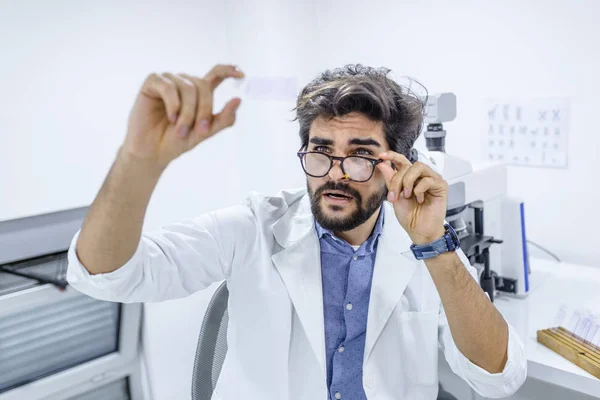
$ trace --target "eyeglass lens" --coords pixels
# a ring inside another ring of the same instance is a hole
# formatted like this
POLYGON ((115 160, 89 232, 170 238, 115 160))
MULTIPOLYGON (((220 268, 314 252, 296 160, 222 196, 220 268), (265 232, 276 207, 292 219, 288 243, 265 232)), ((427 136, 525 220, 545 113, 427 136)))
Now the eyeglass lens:
MULTIPOLYGON (((350 156, 344 159, 343 164, 343 168, 350 179, 357 181, 365 181, 369 179, 373 170, 373 165, 369 160, 359 157, 350 156)), ((329 157, 327 155, 318 153, 306 153, 303 158, 303 165, 307 173, 310 175, 318 177, 325 176, 329 171, 331 164, 329 157)))

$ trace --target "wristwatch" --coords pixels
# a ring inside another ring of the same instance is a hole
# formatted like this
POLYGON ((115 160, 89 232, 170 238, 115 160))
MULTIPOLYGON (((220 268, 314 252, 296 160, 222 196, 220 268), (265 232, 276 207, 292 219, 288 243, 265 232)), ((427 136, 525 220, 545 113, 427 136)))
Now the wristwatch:
POLYGON ((454 251, 460 247, 460 242, 458 236, 453 228, 448 224, 444 224, 445 232, 441 238, 431 243, 420 245, 411 244, 410 248, 417 260, 423 260, 433 258, 444 253, 454 251))

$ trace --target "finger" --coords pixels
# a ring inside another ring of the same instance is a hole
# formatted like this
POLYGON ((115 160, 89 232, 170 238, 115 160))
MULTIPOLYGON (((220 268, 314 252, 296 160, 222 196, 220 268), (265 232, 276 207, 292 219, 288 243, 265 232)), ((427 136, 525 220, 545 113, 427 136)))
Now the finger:
POLYGON ((404 186, 403 195, 408 199, 412 194, 414 185, 418 179, 426 177, 430 177, 437 181, 443 181, 442 177, 428 166, 420 162, 415 162, 412 167, 405 175, 403 181, 403 188, 404 186))
POLYGON ((424 177, 423 170, 425 165, 419 162, 417 162, 410 168, 404 176, 402 184, 404 189, 403 190, 403 194, 405 198, 410 198, 412 194, 414 185, 417 179, 424 177))
POLYGON ((220 113, 215 115, 208 136, 211 136, 220 131, 224 129, 233 125, 235 121, 236 117, 236 112, 241 102, 241 98, 234 98, 228 102, 220 113))
POLYGON ((388 201, 395 202, 400 196, 402 192, 403 187, 402 186, 404 176, 411 167, 411 165, 405 164, 395 173, 388 187, 389 190, 388 195, 388 201))
POLYGON ((175 75, 168 73, 163 74, 176 83, 181 99, 181 107, 178 119, 176 125, 176 131, 179 136, 183 138, 188 137, 191 128, 194 124, 197 106, 197 91, 194 83, 180 75, 175 75))
POLYGON ((435 186, 435 179, 431 177, 424 177, 419 180, 414 188, 414 194, 418 203, 423 203, 424 199, 425 193, 430 190, 435 186))
POLYGON ((388 160, 392 162, 398 170, 403 166, 406 165, 412 165, 412 164, 404 155, 397 153, 393 151, 389 151, 382 153, 378 156, 384 160, 388 160))
POLYGON ((210 89, 209 84, 205 79, 203 79, 185 74, 181 74, 181 75, 195 84, 197 92, 197 107, 195 119, 195 124, 193 128, 194 131, 202 135, 208 133, 213 116, 212 117, 213 109, 213 93, 210 89))
POLYGON ((389 185, 394 176, 396 172, 388 163, 382 162, 384 163, 378 163, 376 167, 382 174, 387 187, 388 187, 388 191, 390 189, 389 185))
POLYGON ((213 91, 226 79, 231 77, 236 78, 244 78, 245 74, 241 71, 234 65, 216 65, 211 71, 206 74, 205 78, 209 84, 212 91, 213 91))
POLYGON ((141 94, 157 100, 162 100, 165 107, 166 113, 170 122, 175 124, 179 113, 181 102, 178 89, 175 82, 163 76, 156 74, 150 74, 142 86, 141 94))

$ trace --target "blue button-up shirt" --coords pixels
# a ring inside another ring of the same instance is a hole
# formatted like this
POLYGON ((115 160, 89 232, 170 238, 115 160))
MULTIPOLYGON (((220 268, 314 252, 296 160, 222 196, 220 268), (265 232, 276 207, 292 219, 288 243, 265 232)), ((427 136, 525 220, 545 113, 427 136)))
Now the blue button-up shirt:
POLYGON ((315 223, 318 236, 320 241, 322 274, 327 373, 327 380, 330 400, 336 399, 337 392, 342 400, 367 400, 362 383, 362 371, 370 293, 378 238, 382 231, 384 214, 382 207, 372 235, 356 250, 344 240, 315 223))

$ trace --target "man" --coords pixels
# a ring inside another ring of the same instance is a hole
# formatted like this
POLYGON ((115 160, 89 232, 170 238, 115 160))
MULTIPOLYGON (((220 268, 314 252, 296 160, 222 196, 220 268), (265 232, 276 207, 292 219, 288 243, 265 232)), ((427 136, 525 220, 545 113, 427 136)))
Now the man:
POLYGON ((423 105, 418 98, 389 78, 387 69, 375 69, 356 65, 325 72, 301 91, 296 108, 302 146, 297 155, 307 176, 307 190, 284 191, 273 198, 252 194, 243 205, 217 211, 141 235, 146 206, 161 174, 172 160, 233 123, 240 99, 232 99, 218 114, 213 114, 213 92, 224 79, 244 77, 235 66, 218 65, 203 78, 182 74, 150 75, 143 85, 131 113, 127 135, 108 176, 73 241, 69 254, 68 281, 77 289, 99 299, 126 302, 152 302, 182 297, 227 279, 229 298, 228 352, 214 396, 218 399, 435 399, 438 391, 438 342, 452 369, 484 397, 502 397, 514 393, 526 378, 526 363, 521 342, 473 279, 475 273, 457 244, 452 230, 444 224, 448 187, 443 178, 421 162, 412 163, 406 158, 421 129, 423 105))

